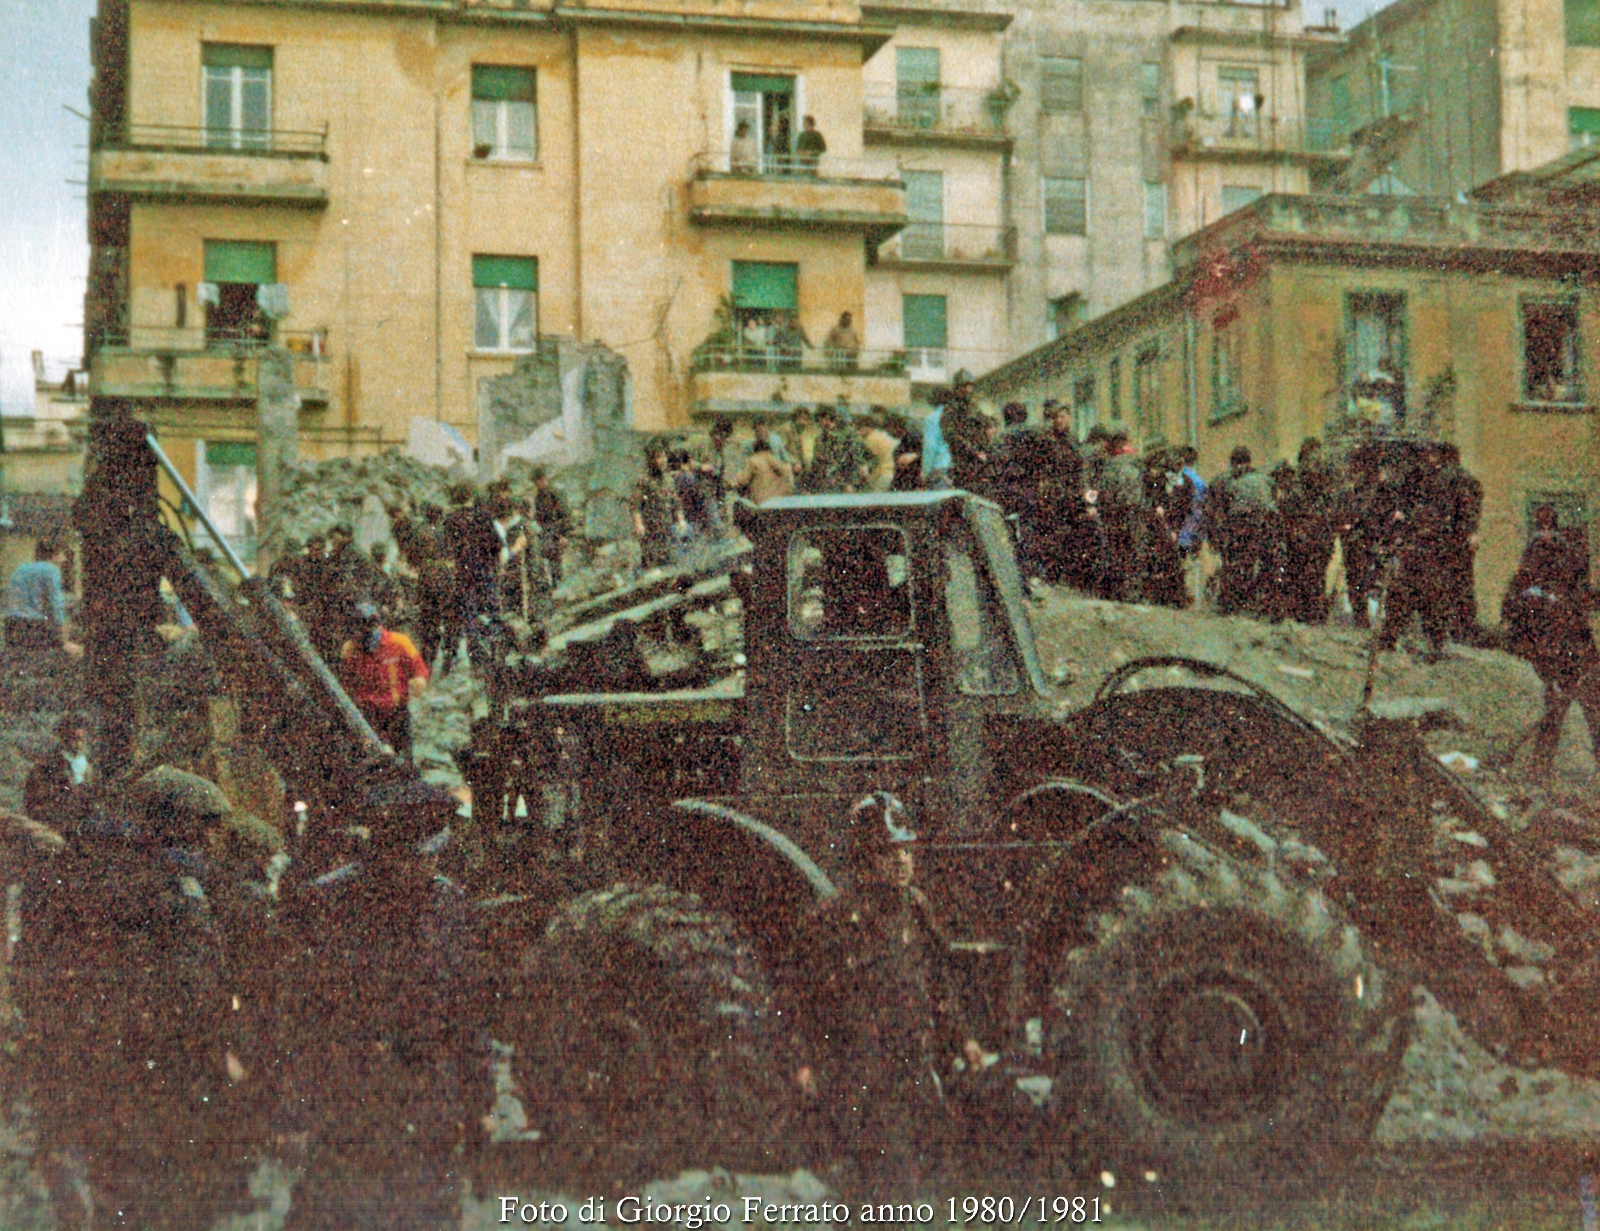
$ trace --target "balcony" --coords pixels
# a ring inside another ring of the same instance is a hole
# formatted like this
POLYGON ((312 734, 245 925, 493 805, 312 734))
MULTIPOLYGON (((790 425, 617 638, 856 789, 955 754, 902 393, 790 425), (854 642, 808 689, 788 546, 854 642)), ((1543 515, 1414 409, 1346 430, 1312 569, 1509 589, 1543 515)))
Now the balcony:
POLYGON ((1015 227, 912 222, 878 249, 877 260, 881 267, 951 272, 1007 272, 1016 263, 1016 232, 1015 227))
POLYGON ((830 405, 904 407, 910 404, 911 383, 903 351, 871 351, 849 352, 807 348, 791 351, 768 345, 709 342, 696 349, 691 367, 692 393, 695 415, 788 412, 800 406, 830 405))
POLYGON ((1251 113, 1214 114, 1192 111, 1174 118, 1171 135, 1173 158, 1247 162, 1265 160, 1305 163, 1348 160, 1350 153, 1343 128, 1330 121, 1285 118, 1251 113))
POLYGON ((1004 149, 1010 146, 1011 138, 1007 118, 1014 95, 1001 88, 986 90, 943 86, 935 83, 874 83, 866 86, 864 100, 864 139, 869 142, 889 144, 941 144, 1004 149))
MULTIPOLYGON (((137 328, 104 343, 92 358, 91 389, 98 396, 125 398, 223 402, 254 401, 257 395, 257 369, 266 341, 256 336, 207 337, 202 329, 137 328)), ((326 330, 280 331, 275 342, 292 357, 295 389, 304 404, 322 406, 328 402, 331 385, 326 330)))
POLYGON ((220 130, 162 125, 133 125, 124 140, 91 152, 89 186, 92 193, 120 193, 141 200, 265 204, 321 209, 328 203, 328 164, 325 132, 278 130, 220 130))
POLYGON ((725 152, 700 155, 692 164, 688 189, 689 217, 697 224, 861 231, 875 244, 882 242, 906 224, 905 190, 897 170, 824 154, 815 162, 795 156, 759 155, 747 163, 725 152))

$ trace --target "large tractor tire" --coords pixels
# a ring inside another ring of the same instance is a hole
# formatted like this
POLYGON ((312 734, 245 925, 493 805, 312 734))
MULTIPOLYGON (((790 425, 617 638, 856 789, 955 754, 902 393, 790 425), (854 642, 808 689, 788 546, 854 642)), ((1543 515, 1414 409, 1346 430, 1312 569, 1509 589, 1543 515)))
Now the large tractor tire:
POLYGON ((1074 1118, 1075 1164, 1144 1186, 1153 1180, 1166 1193, 1197 1200, 1227 1191, 1230 1178, 1328 1172, 1366 1142, 1388 1099, 1410 1032, 1409 996, 1387 980, 1354 927, 1344 923, 1318 890, 1294 886, 1270 868, 1237 863, 1185 835, 1169 831, 1160 838, 1171 860, 1151 884, 1123 888, 1116 909, 1099 916, 1092 941, 1063 954, 1053 992, 1049 1040, 1062 1110, 1074 1118))
POLYGON ((530 1120, 579 1170, 617 1179, 639 1179, 693 1165, 771 1171, 792 1165, 783 1149, 790 1085, 768 978, 755 951, 726 916, 704 907, 698 897, 659 886, 618 886, 581 895, 555 914, 532 958, 535 1027, 525 1037, 530 1120))

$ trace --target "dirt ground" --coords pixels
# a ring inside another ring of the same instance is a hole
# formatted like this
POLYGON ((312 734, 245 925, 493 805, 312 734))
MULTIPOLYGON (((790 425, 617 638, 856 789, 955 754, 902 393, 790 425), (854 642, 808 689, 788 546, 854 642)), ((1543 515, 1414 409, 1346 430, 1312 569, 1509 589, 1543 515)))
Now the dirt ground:
MULTIPOLYGON (((1600 1170, 1600 1084, 1551 1069, 1519 1069, 1502 1063, 1463 1034, 1454 1017, 1424 989, 1417 989, 1415 1037, 1371 1151, 1328 1188, 1297 1188, 1297 1177, 1264 1177, 1257 1191, 1169 1195, 1136 1177, 1003 1175, 954 1179, 924 1193, 938 1225, 950 1226, 948 1201, 957 1199, 957 1225, 990 1225, 997 1220, 965 1216, 962 1197, 1068 1198, 1059 1226, 1078 1225, 1071 1198, 1100 1199, 1100 1225, 1150 1231, 1406 1228, 1597 1228, 1595 1182, 1600 1170)), ((1273 691, 1306 716, 1339 729, 1357 707, 1367 666, 1367 633, 1350 627, 1313 628, 1088 601, 1052 591, 1033 607, 1042 659, 1061 689, 1063 711, 1084 705, 1110 669, 1148 655, 1182 654, 1225 666, 1273 691)), ((1462 711, 1466 728, 1431 737, 1432 744, 1509 825, 1557 821, 1571 826, 1571 841, 1557 848, 1563 886, 1600 910, 1600 799, 1592 791, 1593 764, 1576 710, 1565 734, 1554 788, 1536 789, 1518 774, 1518 744, 1540 713, 1540 685, 1526 664, 1497 652, 1460 648, 1446 661, 1431 665, 1404 651, 1379 656, 1374 698, 1437 697, 1462 711)), ((832 1198, 825 1162, 812 1174, 737 1178, 714 1170, 658 1180, 640 1195, 680 1207, 712 1196, 732 1209, 727 1226, 760 1226, 767 1201, 803 1207, 832 1198), (742 1221, 745 1196, 760 1197, 754 1222, 742 1221)), ((505 1225, 503 1198, 516 1197, 510 1222, 559 1224, 546 1201, 564 1204, 571 1227, 589 1195, 613 1198, 604 1226, 630 1225, 611 1194, 566 1191, 542 1174, 537 1145, 500 1145, 508 1188, 464 1198, 460 1226, 474 1229, 505 1225)), ((0 1231, 59 1225, 44 1191, 26 1106, 36 1094, 7 1081, 8 1112, 0 1128, 0 1231)), ((458 681, 439 690, 418 709, 419 745, 435 750, 425 768, 436 781, 452 777, 442 753, 464 740, 473 691, 458 681)), ((263 1231, 283 1225, 295 1174, 282 1159, 260 1161, 251 1185, 258 1211, 216 1221, 217 1231, 263 1231)), ((48 729, 47 716, 11 715, 0 733, 0 806, 15 806, 27 756, 48 729)), ((697 1216, 685 1212, 648 1223, 695 1227, 697 1216)), ((0 1077, 12 1070, 15 1035, 0 1055, 0 1077)), ((1173 680, 1164 670, 1146 677, 1153 683, 1173 680)), ((102 1226, 123 1225, 105 1211, 102 1226)))

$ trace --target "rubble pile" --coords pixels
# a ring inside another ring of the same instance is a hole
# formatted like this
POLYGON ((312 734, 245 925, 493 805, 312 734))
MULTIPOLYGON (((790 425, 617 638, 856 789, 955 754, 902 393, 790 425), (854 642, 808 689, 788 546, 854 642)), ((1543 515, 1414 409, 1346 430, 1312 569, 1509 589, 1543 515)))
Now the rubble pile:
POLYGON ((379 508, 400 503, 448 505, 446 490, 465 477, 458 471, 421 462, 392 449, 381 454, 355 459, 334 459, 318 463, 301 463, 289 471, 285 481, 284 535, 302 544, 311 535, 324 533, 338 523, 356 526, 370 497, 375 499, 379 508))

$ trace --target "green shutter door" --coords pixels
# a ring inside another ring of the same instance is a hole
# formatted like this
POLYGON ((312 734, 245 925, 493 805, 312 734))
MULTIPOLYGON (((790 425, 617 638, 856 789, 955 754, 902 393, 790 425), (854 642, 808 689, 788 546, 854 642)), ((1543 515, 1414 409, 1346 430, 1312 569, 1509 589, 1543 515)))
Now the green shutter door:
POLYGON ((473 284, 474 288, 501 288, 528 291, 537 291, 537 259, 526 257, 483 255, 475 255, 472 260, 473 284))
POLYGON ((1568 109, 1569 125, 1569 133, 1575 135, 1585 135, 1590 137, 1592 143, 1595 136, 1600 134, 1600 109, 1575 107, 1568 109))
POLYGON ((902 178, 906 188, 907 213, 911 223, 901 234, 901 253, 905 259, 938 260, 944 257, 943 230, 943 173, 934 171, 903 171, 902 178))
POLYGON ((257 450, 255 442, 241 441, 205 441, 205 460, 208 467, 217 468, 239 466, 254 468, 257 463, 257 450))
POLYGON ((944 349, 947 345, 946 297, 941 295, 909 295, 903 295, 903 330, 904 344, 907 348, 944 349))
POLYGON ((205 240, 204 245, 204 280, 213 283, 234 283, 263 285, 277 282, 275 251, 275 244, 270 242, 244 241, 219 241, 205 240))
POLYGON ((735 261, 732 267, 732 295, 735 306, 744 309, 758 309, 798 311, 797 285, 798 281, 798 266, 794 264, 743 262, 735 261))
POLYGON ((896 49, 897 103, 898 120, 900 124, 921 128, 936 127, 940 114, 939 86, 940 78, 940 54, 937 48, 900 47, 896 49))
POLYGON ((273 49, 269 46, 259 46, 216 44, 202 44, 202 65, 208 68, 221 68, 272 69, 273 49))
POLYGON ((789 95, 794 93, 795 78, 787 76, 764 75, 741 73, 734 73, 732 77, 732 90, 737 93, 772 93, 789 95))
POLYGON ((1568 46, 1582 46, 1589 47, 1600 46, 1600 0, 1565 0, 1565 41, 1568 46))
POLYGON ((535 69, 523 67, 475 65, 472 69, 472 98, 486 100, 535 101, 535 69))

